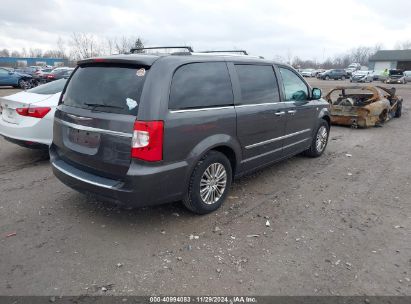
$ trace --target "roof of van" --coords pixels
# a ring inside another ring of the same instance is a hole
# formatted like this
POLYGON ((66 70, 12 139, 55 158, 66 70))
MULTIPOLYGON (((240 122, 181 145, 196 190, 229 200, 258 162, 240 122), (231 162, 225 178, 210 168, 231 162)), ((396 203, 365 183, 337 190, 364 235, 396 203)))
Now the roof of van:
POLYGON ((105 56, 93 58, 90 58, 78 61, 79 65, 90 63, 102 63, 106 62, 121 63, 135 63, 143 65, 150 66, 156 61, 160 59, 173 61, 180 62, 198 62, 217 61, 215 60, 222 61, 249 62, 269 63, 272 64, 277 62, 270 60, 263 59, 253 56, 241 55, 219 54, 195 53, 191 54, 167 54, 151 55, 145 54, 125 54, 105 56))

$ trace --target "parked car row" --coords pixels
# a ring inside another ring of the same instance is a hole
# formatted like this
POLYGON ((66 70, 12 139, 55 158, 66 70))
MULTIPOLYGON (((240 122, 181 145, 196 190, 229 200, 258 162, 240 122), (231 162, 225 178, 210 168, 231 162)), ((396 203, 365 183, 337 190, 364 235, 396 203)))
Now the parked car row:
POLYGON ((47 67, 42 68, 33 66, 31 67, 19 68, 15 69, 11 68, 0 68, 0 86, 12 86, 16 88, 29 89, 35 87, 40 84, 56 80, 63 78, 68 78, 74 69, 69 67, 57 67, 59 68, 47 67))
POLYGON ((331 69, 317 75, 317 78, 320 79, 324 80, 328 80, 332 79, 337 80, 341 79, 342 80, 348 79, 349 77, 347 73, 344 69, 331 69))
POLYGON ((209 213, 219 208, 227 196, 233 178, 261 167, 302 152, 311 157, 319 157, 327 146, 330 127, 329 105, 321 97, 321 90, 310 86, 297 71, 286 65, 248 56, 219 55, 193 52, 191 57, 179 54, 163 56, 139 54, 121 55, 80 61, 70 80, 61 79, 18 94, 1 98, 0 134, 12 141, 17 141, 24 146, 35 147, 34 143, 49 146, 50 158, 54 174, 65 184, 81 192, 91 193, 102 198, 135 206, 150 205, 182 200, 188 209, 199 214, 209 213))
POLYGON ((12 86, 12 87, 25 89, 29 87, 31 85, 33 77, 30 75, 25 73, 14 71, 14 69, 4 68, 0 68, 0 86, 12 86))

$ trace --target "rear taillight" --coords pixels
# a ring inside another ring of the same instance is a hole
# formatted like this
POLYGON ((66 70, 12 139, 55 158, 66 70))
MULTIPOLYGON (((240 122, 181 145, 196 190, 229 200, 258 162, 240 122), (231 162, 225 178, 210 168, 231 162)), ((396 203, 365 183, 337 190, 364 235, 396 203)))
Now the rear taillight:
POLYGON ((19 115, 24 116, 38 118, 42 118, 47 115, 47 113, 52 109, 49 107, 30 107, 28 108, 17 108, 16 111, 19 115))
POLYGON ((55 78, 55 75, 53 74, 49 74, 51 75, 46 76, 51 79, 51 78, 55 78))
POLYGON ((135 121, 134 126, 132 140, 132 144, 131 157, 143 160, 153 162, 157 161, 161 161, 163 157, 163 135, 164 125, 163 121, 135 121))

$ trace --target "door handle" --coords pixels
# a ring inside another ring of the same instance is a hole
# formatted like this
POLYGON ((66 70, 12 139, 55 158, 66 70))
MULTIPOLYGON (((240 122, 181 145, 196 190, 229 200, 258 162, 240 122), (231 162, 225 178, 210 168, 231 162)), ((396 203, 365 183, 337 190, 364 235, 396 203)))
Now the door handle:
POLYGON ((297 111, 298 110, 291 110, 287 111, 287 113, 294 115, 297 111))
POLYGON ((286 113, 283 111, 279 111, 281 112, 275 112, 275 115, 278 116, 282 116, 286 113))

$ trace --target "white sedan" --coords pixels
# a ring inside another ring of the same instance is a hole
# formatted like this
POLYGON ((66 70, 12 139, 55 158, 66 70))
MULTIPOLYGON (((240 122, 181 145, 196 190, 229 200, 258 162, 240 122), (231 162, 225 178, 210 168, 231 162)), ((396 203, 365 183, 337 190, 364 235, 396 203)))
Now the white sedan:
POLYGON ((316 70, 312 69, 304 69, 303 71, 302 69, 301 75, 305 77, 315 77, 316 75, 316 70))
POLYGON ((67 79, 62 79, 36 87, 32 89, 4 97, 0 98, 0 134, 7 140, 25 147, 34 148, 48 148, 52 141, 53 129, 53 120, 55 111, 62 91, 67 79))

